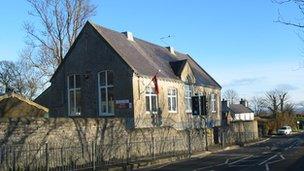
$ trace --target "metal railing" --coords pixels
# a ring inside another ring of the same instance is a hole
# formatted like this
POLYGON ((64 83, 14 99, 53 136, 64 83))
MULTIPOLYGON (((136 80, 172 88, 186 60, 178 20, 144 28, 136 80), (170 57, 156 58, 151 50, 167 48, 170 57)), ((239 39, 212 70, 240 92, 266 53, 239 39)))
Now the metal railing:
MULTIPOLYGON (((204 138, 200 137, 204 134, 198 135, 192 135, 188 134, 188 137, 183 138, 177 137, 150 138, 146 140, 133 141, 129 138, 122 140, 118 140, 108 144, 103 144, 99 141, 80 143, 76 145, 66 144, 53 144, 45 143, 41 145, 33 145, 29 144, 19 145, 5 145, 0 148, 0 170, 11 170, 15 171, 20 170, 47 170, 58 170, 62 171, 67 170, 99 170, 107 168, 120 166, 124 167, 137 162, 150 161, 161 158, 183 156, 191 156, 191 154, 205 150, 205 145, 204 138)), ((256 133, 243 133, 223 132, 220 134, 222 137, 222 142, 225 144, 241 143, 249 142, 255 139, 256 133)))

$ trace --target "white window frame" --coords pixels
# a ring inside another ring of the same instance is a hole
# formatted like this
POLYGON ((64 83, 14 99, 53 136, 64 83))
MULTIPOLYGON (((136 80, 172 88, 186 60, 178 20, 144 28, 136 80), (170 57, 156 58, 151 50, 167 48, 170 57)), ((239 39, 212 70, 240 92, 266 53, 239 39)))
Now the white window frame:
POLYGON ((158 99, 157 94, 156 95, 155 88, 153 87, 147 87, 145 93, 145 109, 147 114, 157 114, 158 110, 158 101, 157 103, 158 99), (153 107, 152 104, 152 97, 155 97, 156 102, 155 106, 156 104, 156 111, 152 111, 153 107), (146 108, 147 103, 146 98, 147 96, 149 99, 149 112, 146 108))
MULTIPOLYGON (((76 103, 77 105, 76 100, 76 91, 78 91, 79 90, 81 94, 81 86, 77 88, 76 87, 76 76, 80 76, 81 75, 74 74, 72 75, 69 75, 67 78, 67 84, 68 100, 68 115, 71 116, 80 116, 81 114, 81 111, 80 112, 80 113, 78 113, 76 112, 72 114, 71 112, 70 99, 70 92, 73 92, 74 96, 73 102, 74 100, 74 105, 73 107, 75 112, 76 110, 77 108, 76 103), (71 76, 75 77, 74 78, 74 87, 72 88, 70 88, 70 84, 69 80, 71 76)), ((80 109, 81 110, 81 107, 80 109)))
POLYGON ((216 113, 216 94, 212 93, 211 93, 210 97, 211 95, 211 102, 210 107, 211 105, 211 111, 212 113, 216 113))
POLYGON ((188 84, 185 84, 185 109, 186 113, 191 113, 192 111, 192 106, 191 102, 192 100, 192 86, 188 84), (191 106, 187 106, 187 101, 189 101, 189 105, 191 106))
POLYGON ((177 89, 175 88, 171 88, 169 89, 168 90, 168 109, 169 113, 177 113, 178 106, 178 102, 177 89), (175 101, 176 106, 175 110, 173 110, 173 103, 171 102, 175 101), (175 97, 175 100, 174 99, 175 97))
MULTIPOLYGON (((105 70, 103 71, 98 72, 98 98, 99 104, 98 102, 99 110, 99 116, 114 116, 115 110, 115 105, 114 103, 113 109, 113 113, 110 113, 109 111, 108 94, 108 90, 109 88, 113 88, 115 86, 113 85, 108 85, 108 74, 107 74, 109 71, 114 72, 110 70, 105 70), (101 95, 101 89, 105 89, 106 97, 106 112, 102 112, 102 111, 101 107, 102 109, 101 102, 102 102, 101 95), (100 86, 100 74, 103 73, 105 74, 105 85, 100 86)), ((113 79, 114 81, 114 77, 113 75, 113 79)))

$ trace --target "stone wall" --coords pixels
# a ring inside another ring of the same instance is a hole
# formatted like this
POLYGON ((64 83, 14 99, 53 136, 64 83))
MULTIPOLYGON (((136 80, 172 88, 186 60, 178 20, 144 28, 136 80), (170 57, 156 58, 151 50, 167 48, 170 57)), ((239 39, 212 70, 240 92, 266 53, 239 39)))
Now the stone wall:
POLYGON ((249 142, 258 140, 259 136, 257 122, 258 121, 254 120, 252 121, 238 121, 230 122, 229 126, 225 129, 222 130, 222 134, 224 141, 225 144, 243 144, 249 142))
MULTIPOLYGON (((68 165, 71 163, 82 165, 89 163, 93 160, 99 162, 114 160, 114 161, 127 159, 136 160, 144 158, 167 155, 186 154, 205 150, 205 142, 204 131, 199 129, 180 131, 170 127, 147 128, 130 130, 125 128, 123 119, 110 119, 92 118, 88 119, 80 118, 63 118, 37 119, 23 118, 21 119, 2 119, 0 123, 0 159, 6 159, 0 162, 1 169, 10 168, 13 163, 17 163, 21 168, 26 166, 33 167, 34 164, 44 166, 46 155, 48 158, 50 167, 58 167, 64 165, 68 165)), ((213 144, 212 130, 209 130, 208 145, 213 144)))

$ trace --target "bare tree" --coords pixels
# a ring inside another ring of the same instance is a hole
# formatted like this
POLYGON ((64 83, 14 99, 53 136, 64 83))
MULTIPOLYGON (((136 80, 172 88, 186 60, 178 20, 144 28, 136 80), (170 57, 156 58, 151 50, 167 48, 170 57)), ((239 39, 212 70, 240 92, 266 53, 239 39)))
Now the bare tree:
MULTIPOLYGON (((304 42, 304 36, 303 38, 304 32, 304 24, 303 20, 304 14, 304 0, 272 0, 272 2, 282 5, 288 5, 293 4, 298 9, 301 16, 300 18, 299 16, 297 20, 294 16, 293 19, 294 20, 286 19, 281 15, 280 11, 278 11, 278 18, 276 21, 276 22, 299 29, 299 31, 297 34, 300 39, 304 42)), ((303 61, 299 63, 299 68, 304 68, 304 61, 303 61)))
POLYGON ((14 81, 15 78, 18 77, 19 73, 17 68, 15 64, 15 63, 8 61, 0 61, 0 86, 1 86, 3 91, 5 92, 12 87, 13 87, 14 81))
POLYGON ((39 79, 36 74, 36 72, 28 70, 21 62, 17 61, 18 62, 4 61, 0 61, 0 86, 4 92, 13 91, 20 94, 25 96, 31 99, 35 97, 37 92, 39 88, 39 83, 40 85, 39 79))
MULTIPOLYGON (((273 2, 281 5, 288 4, 293 4, 299 9, 300 13, 304 16, 304 0, 272 0, 273 2)), ((304 28, 304 24, 303 23, 302 24, 300 19, 297 21, 292 21, 288 20, 288 21, 284 19, 282 15, 281 15, 279 11, 279 15, 277 21, 277 22, 284 23, 282 24, 293 26, 299 28, 304 28)))
POLYGON ((229 103, 233 104, 237 103, 239 99, 239 95, 238 94, 235 90, 231 89, 226 90, 223 94, 223 98, 229 101, 229 103))
POLYGON ((261 97, 254 96, 250 101, 250 105, 251 107, 254 111, 256 115, 260 115, 267 107, 265 98, 261 97))
POLYGON ((65 54, 76 38, 80 30, 91 16, 95 15, 96 7, 90 3, 90 0, 27 0, 27 1, 31 7, 29 14, 32 18, 32 22, 26 21, 24 24, 24 28, 27 34, 26 48, 22 51, 21 56, 26 63, 31 67, 39 70, 40 74, 43 75, 44 81, 51 77, 55 70, 62 61, 65 54))
POLYGON ((266 99, 267 107, 275 117, 278 113, 282 113, 291 111, 294 109, 294 105, 292 105, 289 101, 289 99, 288 92, 284 90, 278 90, 277 89, 270 91, 266 92, 266 99))

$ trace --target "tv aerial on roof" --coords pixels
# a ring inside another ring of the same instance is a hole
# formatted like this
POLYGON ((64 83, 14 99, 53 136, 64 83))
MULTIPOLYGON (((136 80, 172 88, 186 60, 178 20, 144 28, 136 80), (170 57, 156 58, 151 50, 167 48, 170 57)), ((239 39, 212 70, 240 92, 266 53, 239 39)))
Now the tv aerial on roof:
POLYGON ((170 46, 165 40, 166 39, 174 38, 176 36, 172 35, 167 35, 169 36, 161 37, 160 39, 165 45, 170 46))

